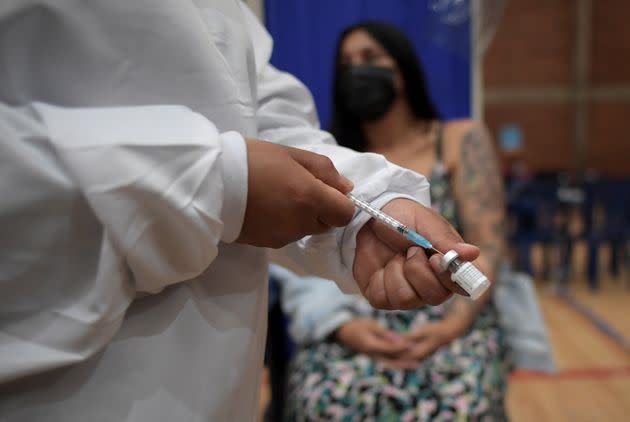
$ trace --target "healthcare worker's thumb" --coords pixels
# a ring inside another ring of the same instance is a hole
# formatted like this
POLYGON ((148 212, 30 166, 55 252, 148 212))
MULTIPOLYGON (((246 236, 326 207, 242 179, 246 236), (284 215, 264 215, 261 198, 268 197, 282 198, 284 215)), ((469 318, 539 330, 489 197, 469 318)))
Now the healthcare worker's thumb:
POLYGON ((353 183, 339 173, 330 159, 326 156, 295 148, 290 148, 290 153, 292 157, 318 179, 339 191, 345 195, 353 190, 353 183))
POLYGON ((315 181, 320 185, 311 191, 314 196, 314 202, 318 219, 322 223, 331 227, 341 227, 347 225, 351 220, 354 214, 355 209, 354 205, 346 196, 336 189, 331 187, 320 181, 315 181))

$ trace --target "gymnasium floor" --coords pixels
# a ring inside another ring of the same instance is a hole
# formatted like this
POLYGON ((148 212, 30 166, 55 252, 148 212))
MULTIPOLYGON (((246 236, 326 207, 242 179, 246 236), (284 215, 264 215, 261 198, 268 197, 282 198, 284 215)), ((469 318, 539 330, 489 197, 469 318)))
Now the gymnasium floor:
MULTIPOLYGON (((525 373, 516 373, 511 377, 508 395, 508 407, 512 420, 516 422, 525 421, 630 421, 630 319, 630 274, 624 272, 616 281, 606 272, 606 268, 602 268, 600 289, 595 292, 589 291, 583 272, 584 248, 576 250, 576 264, 574 271, 576 275, 569 284, 569 301, 555 294, 553 282, 538 280, 537 285, 540 300, 549 330, 559 372, 551 377, 525 373)), ((607 263, 607 251, 603 250, 600 262, 607 263)))

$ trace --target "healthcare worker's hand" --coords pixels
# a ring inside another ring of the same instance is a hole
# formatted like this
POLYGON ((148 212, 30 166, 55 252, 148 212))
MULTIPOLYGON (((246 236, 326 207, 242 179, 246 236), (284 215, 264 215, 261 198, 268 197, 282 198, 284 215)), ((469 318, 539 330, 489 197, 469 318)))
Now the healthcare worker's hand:
POLYGON ((242 229, 237 242, 264 247, 279 248, 310 234, 321 233, 331 228, 344 226, 350 222, 354 213, 354 204, 344 195, 352 189, 352 182, 339 174, 330 159, 322 155, 303 150, 252 139, 247 139, 248 167, 248 190, 247 205, 242 229))
MULTIPOLYGON (((422 248, 417 247, 396 232, 372 218, 357 234, 357 246, 353 268, 354 276, 363 294, 374 307, 382 309, 411 309, 427 304, 436 305, 442 303, 454 293, 466 294, 461 288, 451 281, 450 274, 440 268, 440 256, 435 255, 428 259, 422 248)), ((473 245, 465 244, 460 236, 445 219, 431 209, 406 199, 396 199, 385 205, 382 210, 424 236, 439 250, 445 252, 454 248, 462 260, 473 261, 479 256, 479 249, 473 245)))

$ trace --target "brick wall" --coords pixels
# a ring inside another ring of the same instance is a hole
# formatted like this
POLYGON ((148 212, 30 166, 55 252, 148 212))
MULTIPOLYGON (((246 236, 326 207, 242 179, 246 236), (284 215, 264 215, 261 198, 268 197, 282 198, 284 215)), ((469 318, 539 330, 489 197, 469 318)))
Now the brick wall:
POLYGON ((570 84, 573 80, 573 43, 575 27, 575 8, 566 7, 573 0, 506 0, 507 5, 505 9, 498 29, 485 57, 484 70, 485 84, 487 88, 510 88, 536 86, 545 87, 570 84))
POLYGON ((630 84, 630 3, 626 0, 591 0, 592 6, 592 33, 590 45, 591 61, 591 83, 596 85, 607 84, 617 84, 621 83, 630 84))
POLYGON ((541 171, 594 169, 604 174, 630 175, 630 70, 630 0, 508 0, 503 16, 492 43, 485 55, 483 67, 484 80, 485 120, 496 137, 500 128, 507 124, 518 124, 524 133, 524 147, 520 155, 531 169, 541 171))

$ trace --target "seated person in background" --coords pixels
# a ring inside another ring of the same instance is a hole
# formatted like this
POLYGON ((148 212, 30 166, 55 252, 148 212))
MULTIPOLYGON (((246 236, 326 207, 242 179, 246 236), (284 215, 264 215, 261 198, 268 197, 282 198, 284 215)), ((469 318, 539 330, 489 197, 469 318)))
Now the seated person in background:
MULTIPOLYGON (((343 294, 332 284, 324 280, 301 279, 282 269, 274 268, 275 275, 284 281, 284 308, 292 320, 290 330, 300 347, 290 366, 286 418, 293 421, 328 420, 505 420, 504 399, 507 374, 505 339, 497 319, 497 313, 488 293, 475 302, 457 295, 443 305, 407 311, 385 311, 374 309, 361 298, 343 294)), ((378 153, 397 164, 430 176, 433 207, 462 232, 466 240, 481 246, 481 256, 475 263, 491 280, 495 279, 503 248, 504 202, 501 178, 489 136, 483 125, 469 120, 442 122, 429 97, 422 70, 410 41, 398 29, 386 24, 370 22, 352 26, 341 35, 336 54, 332 132, 340 144, 355 150, 378 153)))

